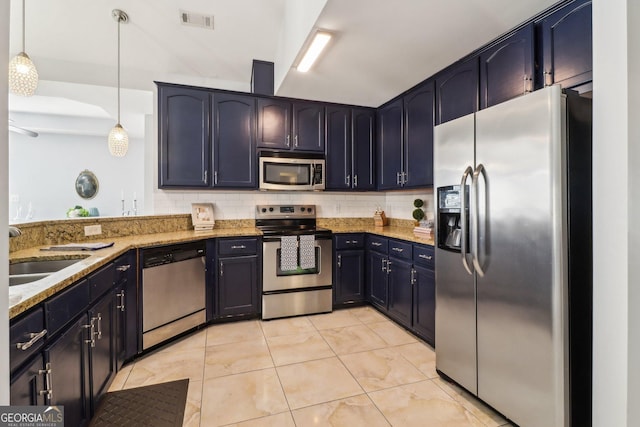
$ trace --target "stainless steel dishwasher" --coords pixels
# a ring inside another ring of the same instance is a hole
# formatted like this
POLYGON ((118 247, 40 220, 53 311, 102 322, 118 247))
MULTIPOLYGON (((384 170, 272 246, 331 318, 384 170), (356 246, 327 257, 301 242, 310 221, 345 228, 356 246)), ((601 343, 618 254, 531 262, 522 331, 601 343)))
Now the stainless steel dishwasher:
POLYGON ((188 330, 205 323, 206 319, 205 300, 205 241, 195 242, 143 249, 141 254, 143 267, 142 278, 142 348, 146 349, 188 330))

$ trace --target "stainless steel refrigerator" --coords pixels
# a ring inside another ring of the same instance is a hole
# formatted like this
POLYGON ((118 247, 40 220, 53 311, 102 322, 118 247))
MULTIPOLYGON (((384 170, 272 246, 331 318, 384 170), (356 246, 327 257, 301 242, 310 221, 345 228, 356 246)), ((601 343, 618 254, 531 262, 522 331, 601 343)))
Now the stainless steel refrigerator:
POLYGON ((592 303, 591 194, 591 101, 551 86, 435 127, 434 161, 436 196, 436 363, 438 372, 464 387, 521 427, 591 426, 591 311, 592 303))

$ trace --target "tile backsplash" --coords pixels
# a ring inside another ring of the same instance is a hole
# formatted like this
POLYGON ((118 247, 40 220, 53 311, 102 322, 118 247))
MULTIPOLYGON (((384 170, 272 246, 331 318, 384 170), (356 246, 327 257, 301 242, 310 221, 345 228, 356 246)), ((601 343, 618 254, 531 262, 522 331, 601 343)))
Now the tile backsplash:
POLYGON ((187 213, 191 213, 191 203, 198 202, 214 203, 214 215, 216 219, 238 219, 253 218, 255 205, 262 204, 315 204, 317 208, 317 216, 321 218, 338 217, 371 217, 378 206, 385 211, 387 217, 391 218, 412 220, 413 202, 416 198, 424 199, 427 218, 434 218, 434 205, 432 188, 416 191, 383 192, 359 193, 335 192, 274 192, 252 191, 191 191, 155 190, 153 196, 153 211, 155 215, 187 213))

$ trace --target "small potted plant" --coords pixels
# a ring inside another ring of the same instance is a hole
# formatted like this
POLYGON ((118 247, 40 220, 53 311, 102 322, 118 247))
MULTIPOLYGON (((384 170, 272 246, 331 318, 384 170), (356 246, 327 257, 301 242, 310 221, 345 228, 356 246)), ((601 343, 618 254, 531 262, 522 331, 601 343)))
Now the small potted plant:
POLYGON ((413 203, 413 205, 415 208, 412 213, 412 216, 416 222, 415 223, 416 226, 418 226, 425 216, 425 211, 421 208, 425 205, 422 199, 415 199, 413 203))

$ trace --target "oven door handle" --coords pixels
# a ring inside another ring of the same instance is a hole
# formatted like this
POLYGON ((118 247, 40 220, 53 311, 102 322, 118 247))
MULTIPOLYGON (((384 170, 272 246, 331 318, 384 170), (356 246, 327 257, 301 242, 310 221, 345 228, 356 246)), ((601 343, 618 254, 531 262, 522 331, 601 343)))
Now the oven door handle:
MULTIPOLYGON (((264 236, 263 238, 263 242, 280 242, 282 236, 264 236)), ((332 239, 332 235, 328 235, 324 236, 315 235, 315 240, 330 240, 332 239)))

